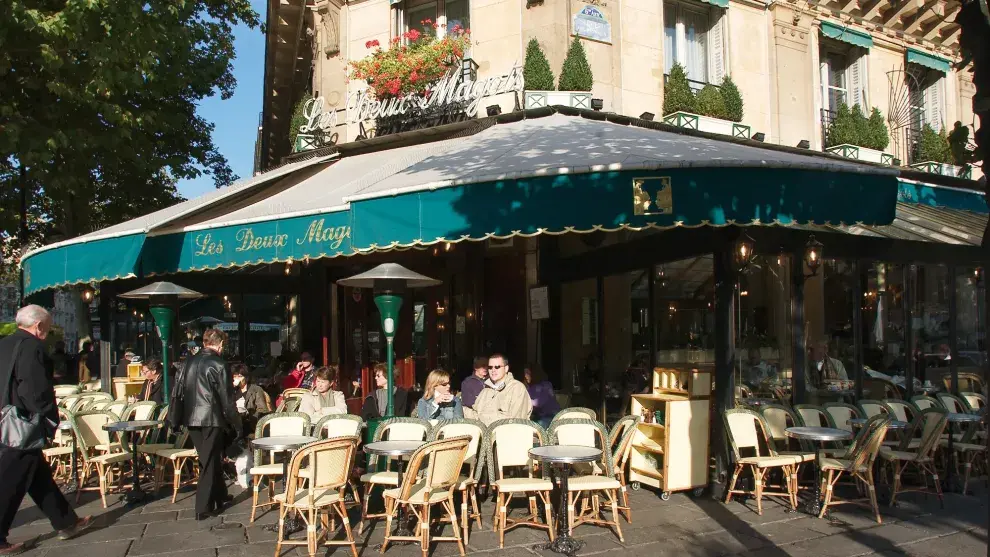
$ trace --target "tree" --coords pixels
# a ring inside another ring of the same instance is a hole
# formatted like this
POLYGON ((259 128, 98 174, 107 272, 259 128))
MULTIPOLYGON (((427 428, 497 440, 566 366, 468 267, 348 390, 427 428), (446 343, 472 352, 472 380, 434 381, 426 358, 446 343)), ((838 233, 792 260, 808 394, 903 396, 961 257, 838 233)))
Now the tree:
MULTIPOLYGON (((978 117, 980 127, 976 129, 974 136, 977 147, 976 158, 982 158, 982 167, 985 173, 990 167, 987 163, 990 159, 990 11, 987 0, 964 0, 955 21, 960 27, 960 48, 964 58, 958 66, 961 70, 972 64, 973 79, 976 90, 973 100, 974 114, 978 117)), ((990 251, 990 222, 987 223, 982 242, 985 259, 990 251)), ((990 203, 990 184, 984 175, 983 179, 986 200, 990 203)), ((990 307, 986 307, 987 317, 990 317, 990 307)))
POLYGON ((582 44, 577 36, 575 36, 568 50, 563 63, 557 89, 563 91, 591 91, 593 84, 593 75, 582 44))
POLYGON ((683 67, 676 62, 671 69, 664 91, 663 108, 664 115, 681 111, 692 113, 697 113, 697 104, 695 96, 692 91, 683 67))
POLYGON ((882 114, 878 108, 874 107, 868 119, 867 126, 867 147, 877 150, 882 151, 888 147, 890 139, 887 126, 882 114))
POLYGON ((744 103, 740 92, 738 88, 730 77, 726 76, 723 80, 721 87, 721 91, 725 106, 725 119, 735 122, 741 122, 744 115, 744 103))
POLYGON ((530 91, 550 91, 554 90, 554 76, 548 60, 539 43, 535 37, 528 42, 523 70, 524 86, 525 90, 530 91))
POLYGON ((699 114, 710 117, 720 119, 725 118, 726 110, 726 103, 719 88, 707 83, 696 96, 697 108, 699 114))

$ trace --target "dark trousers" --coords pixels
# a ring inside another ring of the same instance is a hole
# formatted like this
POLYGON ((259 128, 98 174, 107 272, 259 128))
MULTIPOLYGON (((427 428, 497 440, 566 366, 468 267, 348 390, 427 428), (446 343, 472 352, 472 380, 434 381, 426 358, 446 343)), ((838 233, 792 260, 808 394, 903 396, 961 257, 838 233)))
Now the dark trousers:
POLYGON ((225 436, 223 428, 215 427, 189 427, 190 436, 198 454, 200 469, 200 476, 197 488, 195 509, 197 513, 204 513, 209 512, 227 496, 227 487, 223 477, 222 463, 225 436))
POLYGON ((25 495, 29 494, 35 504, 49 520, 55 530, 63 530, 71 527, 79 520, 53 479, 52 471, 41 451, 22 451, 6 449, 0 449, 0 543, 5 543, 16 514, 25 495))

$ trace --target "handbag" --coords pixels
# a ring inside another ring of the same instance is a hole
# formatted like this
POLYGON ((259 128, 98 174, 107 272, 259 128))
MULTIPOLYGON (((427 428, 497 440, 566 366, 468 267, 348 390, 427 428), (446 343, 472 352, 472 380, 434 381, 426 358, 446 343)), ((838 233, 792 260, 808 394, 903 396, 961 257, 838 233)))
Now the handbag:
MULTIPOLYGON (((44 448, 47 442, 50 420, 41 415, 19 408, 13 404, 6 404, 0 411, 0 446, 7 448, 25 451, 40 450, 44 448)), ((13 401, 16 395, 14 377, 14 370, 20 351, 22 340, 15 347, 9 368, 9 380, 7 388, 7 399, 13 401)))

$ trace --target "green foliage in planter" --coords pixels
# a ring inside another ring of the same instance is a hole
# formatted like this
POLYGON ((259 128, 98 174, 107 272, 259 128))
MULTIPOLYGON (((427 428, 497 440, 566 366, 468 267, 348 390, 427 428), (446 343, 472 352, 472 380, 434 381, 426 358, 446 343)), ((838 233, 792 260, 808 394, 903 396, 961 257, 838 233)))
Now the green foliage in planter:
POLYGON ((306 103, 313 98, 309 93, 305 93, 299 100, 294 108, 290 122, 290 148, 294 148, 296 144, 296 139, 301 126, 305 125, 307 121, 304 114, 306 103))
POLYGON ((971 164, 975 158, 973 152, 968 149, 969 139, 969 128, 958 121, 954 125, 953 130, 948 134, 948 138, 952 163, 958 166, 965 166, 971 164))
POLYGON ((723 80, 721 87, 721 93, 724 100, 725 110, 725 114, 724 118, 734 122, 741 122, 744 114, 744 103, 740 91, 731 78, 727 76, 723 80))
POLYGON ((715 86, 707 83, 698 93, 696 97, 697 107, 698 113, 705 116, 722 119, 726 117, 726 105, 721 91, 715 86))
POLYGON ((917 146, 917 153, 916 162, 927 162, 950 163, 951 155, 949 141, 944 129, 937 133, 929 124, 925 124, 921 130, 917 146))
POLYGON ((675 63, 671 69, 664 91, 663 108, 664 115, 681 111, 693 113, 697 113, 697 104, 695 96, 692 91, 685 72, 683 66, 675 63))
POLYGON ((856 104, 851 107, 850 115, 852 126, 855 131, 855 135, 858 141, 856 145, 863 147, 869 147, 870 138, 869 125, 868 120, 859 104, 856 104))
POLYGON ((832 147, 838 145, 848 144, 860 146, 860 129, 856 127, 852 112, 846 103, 840 103, 837 109, 828 131, 826 139, 827 147, 832 147))
POLYGON ((529 42, 527 47, 523 71, 524 85, 525 90, 534 91, 550 91, 554 90, 554 76, 548 60, 539 43, 536 38, 532 38, 529 42))
POLYGON ((864 139, 865 147, 881 151, 887 148, 889 144, 889 138, 888 129, 882 114, 878 108, 873 108, 867 122, 867 133, 864 139))
POLYGON ((575 36, 569 48, 561 69, 558 85, 558 91, 591 91, 593 84, 593 75, 584 50, 579 38, 575 36))

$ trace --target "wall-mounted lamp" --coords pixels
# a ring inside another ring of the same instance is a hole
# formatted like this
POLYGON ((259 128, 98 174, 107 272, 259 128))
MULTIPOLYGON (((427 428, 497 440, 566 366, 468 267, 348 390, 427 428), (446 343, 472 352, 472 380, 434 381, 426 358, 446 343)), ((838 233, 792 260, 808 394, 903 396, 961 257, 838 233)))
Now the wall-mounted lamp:
POLYGON ((764 142, 765 140, 765 133, 763 132, 758 132, 752 136, 753 141, 764 142))
POLYGON ((736 242, 734 252, 734 259, 737 269, 740 270, 744 269, 752 260, 755 244, 752 238, 743 233, 736 242))
POLYGON ((285 266, 284 274, 287 276, 291 274, 292 270, 293 261, 294 260, 290 259, 286 261, 286 268, 285 266))
POLYGON ((801 140, 797 145, 798 148, 803 149, 810 149, 810 142, 807 140, 801 140))
POLYGON ((599 98, 593 98, 591 101, 591 106, 593 110, 598 111, 602 110, 604 105, 603 104, 603 100, 599 98))
POLYGON ((491 117, 493 116, 497 116, 501 114, 501 109, 500 105, 491 105, 486 107, 487 116, 491 117))
POLYGON ((88 285, 85 285, 81 290, 80 294, 81 298, 84 303, 90 303, 94 300, 96 293, 94 289, 88 285))
POLYGON ((655 114, 650 112, 645 112, 640 115, 641 120, 642 119, 648 121, 653 121, 655 114))
POLYGON ((811 235, 806 245, 804 260, 805 264, 811 272, 805 278, 816 276, 821 264, 823 253, 823 244, 816 240, 815 236, 811 235))

